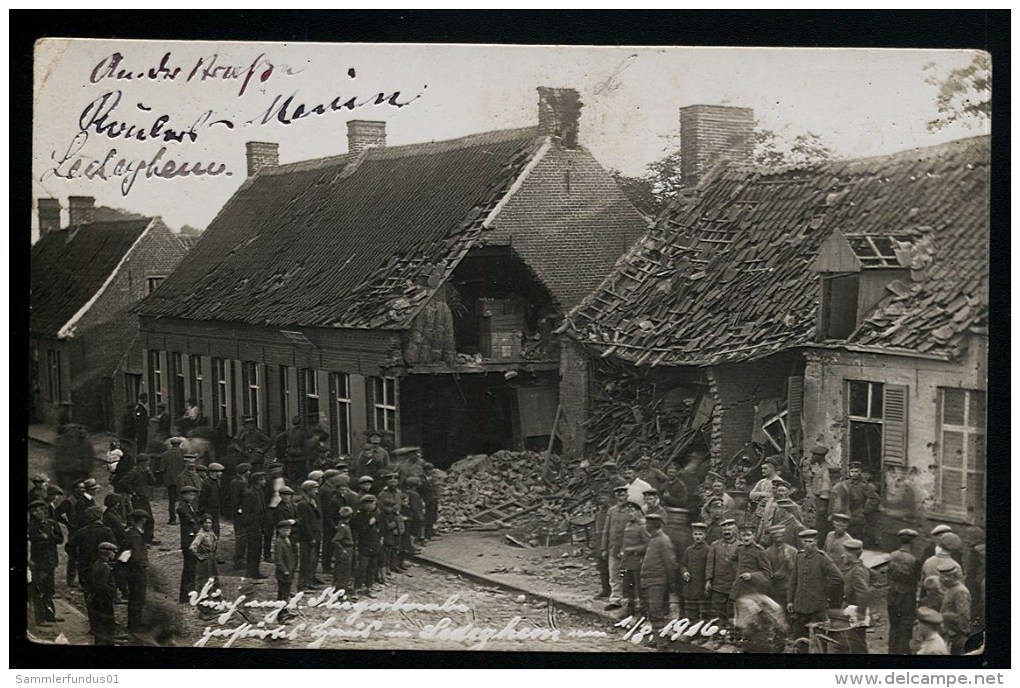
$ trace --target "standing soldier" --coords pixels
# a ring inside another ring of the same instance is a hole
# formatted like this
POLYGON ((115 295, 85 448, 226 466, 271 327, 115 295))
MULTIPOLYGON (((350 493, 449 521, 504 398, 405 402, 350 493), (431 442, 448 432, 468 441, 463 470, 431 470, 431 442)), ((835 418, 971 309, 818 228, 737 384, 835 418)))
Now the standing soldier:
POLYGON ((627 501, 627 484, 618 484, 612 491, 617 502, 607 510, 606 523, 601 544, 600 555, 607 560, 611 594, 606 610, 620 609, 622 605, 622 576, 620 568, 622 559, 623 537, 627 524, 630 518, 630 511, 627 501))
POLYGON ((322 515, 317 496, 319 485, 315 480, 305 480, 301 486, 303 498, 298 505, 297 526, 298 530, 299 558, 299 587, 303 590, 307 590, 323 583, 315 574, 318 566, 318 555, 321 547, 322 531, 322 515))
POLYGON ((213 530, 218 540, 220 533, 221 499, 220 486, 220 480, 225 467, 221 464, 215 462, 208 465, 208 478, 201 487, 198 505, 198 510, 203 514, 207 514, 213 519, 213 530))
POLYGON ((139 632, 143 631, 142 620, 142 615, 146 602, 148 579, 148 555, 144 532, 146 528, 146 521, 151 519, 146 511, 137 509, 128 514, 129 526, 127 532, 128 550, 130 554, 127 561, 128 587, 129 591, 128 604, 128 618, 127 631, 132 632, 139 632))
POLYGON ((730 593, 730 602, 735 603, 738 598, 756 593, 766 595, 770 592, 773 575, 771 562, 762 545, 755 541, 755 527, 750 521, 741 525, 738 530, 739 536, 735 576, 730 593))
POLYGON ((889 635, 888 654, 911 654, 910 641, 916 616, 916 603, 921 567, 912 550, 913 542, 918 535, 917 531, 910 529, 902 529, 897 533, 900 543, 900 548, 890 554, 888 574, 889 586, 887 602, 887 608, 889 624, 889 635))
POLYGON ((664 507, 671 508, 677 508, 688 509, 688 490, 686 482, 684 481, 676 464, 671 462, 666 466, 666 481, 662 489, 661 500, 664 507))
POLYGON ((243 428, 234 439, 234 444, 245 460, 251 464, 253 471, 263 471, 265 453, 272 444, 272 440, 257 427, 256 419, 251 416, 243 418, 243 428))
POLYGON ((353 473, 360 476, 369 476, 378 482, 389 466, 389 454, 381 445, 382 437, 380 433, 375 431, 370 431, 366 434, 368 440, 352 466, 353 473))
MULTIPOLYGON (((102 516, 101 522, 111 530, 115 537, 114 543, 118 545, 118 553, 122 552, 128 548, 127 536, 126 513, 121 496, 110 492, 104 499, 105 509, 102 516)), ((126 570, 123 565, 115 563, 113 567, 118 590, 125 601, 128 596, 128 588, 126 570)))
POLYGON ((853 539, 847 530, 851 519, 849 515, 837 512, 831 515, 831 522, 833 530, 828 533, 824 541, 823 551, 838 565, 842 565, 843 544, 847 541, 853 539))
POLYGON ((949 649, 945 641, 939 633, 943 620, 941 613, 931 608, 922 606, 916 610, 917 621, 914 626, 909 648, 917 655, 950 655, 949 649))
POLYGON ((662 530, 662 516, 658 513, 649 513, 645 517, 648 540, 640 571, 641 597, 645 601, 648 619, 654 630, 657 647, 661 648, 667 640, 658 633, 670 618, 679 618, 679 597, 677 593, 676 566, 676 559, 672 544, 669 539, 662 530))
POLYGON ((860 462, 853 461, 848 464, 848 477, 835 485, 832 490, 830 506, 834 513, 843 513, 851 516, 847 530, 856 539, 862 540, 865 536, 866 524, 865 513, 873 508, 877 508, 877 495, 872 494, 862 479, 862 466, 860 462))
POLYGON ((135 442, 135 446, 141 451, 145 451, 148 445, 148 435, 150 415, 147 405, 148 403, 148 394, 143 392, 139 394, 133 410, 133 438, 135 442))
POLYGON ((251 475, 251 488, 245 491, 242 505, 235 520, 235 533, 237 528, 241 529, 239 540, 245 543, 247 558, 246 576, 253 579, 265 579, 269 577, 260 573, 260 562, 262 555, 262 546, 261 529, 266 517, 266 506, 264 492, 266 477, 263 472, 256 472, 251 475))
POLYGON ((818 530, 806 529, 798 535, 803 547, 795 557, 792 578, 787 597, 787 611, 791 616, 793 638, 808 638, 807 624, 813 622, 821 622, 826 620, 825 610, 829 607, 827 589, 843 585, 843 576, 830 558, 817 547, 818 530))
POLYGON ((721 524, 723 537, 710 545, 707 558, 705 592, 711 596, 712 612, 724 624, 731 623, 733 618, 733 605, 729 598, 736 577, 738 548, 739 544, 736 537, 736 522, 733 518, 724 520, 721 524))
POLYGON ((426 462, 423 467, 423 477, 421 485, 420 493, 425 506, 425 515, 424 534, 425 540, 432 540, 436 538, 435 525, 438 519, 438 508, 439 504, 438 500, 437 487, 434 483, 433 477, 435 468, 433 464, 426 462))
POLYGON ((195 487, 200 493, 203 482, 197 471, 197 455, 193 453, 187 453, 182 456, 183 468, 177 477, 177 482, 178 492, 182 491, 185 486, 195 487))
POLYGON ((708 594, 706 590, 706 572, 709 547, 705 540, 707 529, 707 524, 701 522, 692 523, 693 543, 684 550, 680 569, 683 582, 684 612, 690 619, 701 620, 708 618, 709 610, 708 594))
POLYGON ((180 495, 181 500, 177 508, 180 531, 180 544, 183 560, 182 572, 180 581, 179 602, 183 604, 189 601, 189 593, 194 590, 196 576, 197 560, 189 548, 200 528, 199 515, 195 507, 199 492, 198 487, 187 485, 181 488, 180 495))
POLYGON ((178 477, 185 470, 184 451, 180 448, 183 441, 182 437, 172 437, 169 441, 171 445, 170 449, 162 454, 162 465, 164 469, 163 482, 167 489, 169 524, 177 524, 176 511, 179 484, 178 477))
POLYGON ((788 543, 786 528, 780 524, 769 528, 770 545, 764 550, 772 569, 772 579, 769 593, 771 598, 783 608, 786 604, 792 580, 794 565, 797 553, 797 549, 788 543))
POLYGON ((966 641, 971 633, 971 597, 970 593, 964 584, 959 566, 953 560, 946 560, 939 563, 937 568, 941 585, 946 590, 940 612, 943 618, 942 633, 952 655, 964 655, 966 641))
POLYGON ((33 500, 28 505, 29 522, 28 527, 28 538, 31 544, 30 555, 30 568, 32 576, 32 602, 36 623, 41 625, 64 620, 57 617, 53 598, 55 591, 54 577, 58 562, 58 545, 63 543, 63 534, 58 524, 49 517, 49 509, 45 500, 33 500))
POLYGON ((233 566, 234 570, 243 569, 246 565, 246 549, 249 544, 245 538, 246 529, 244 525, 239 524, 238 520, 242 515, 245 496, 249 489, 249 482, 252 465, 246 462, 240 462, 235 468, 235 476, 231 479, 228 489, 228 501, 234 533, 234 543, 233 566))
POLYGON ((844 613, 849 614, 851 627, 846 633, 849 654, 868 654, 866 631, 870 623, 870 574, 860 557, 863 550, 863 542, 855 539, 844 542, 844 574, 845 580, 843 601, 844 613), (857 608, 851 614, 850 606, 857 608))
POLYGON ((604 538, 607 525, 607 516, 611 500, 611 493, 608 488, 599 491, 595 515, 594 552, 601 585, 600 590, 593 598, 598 599, 608 599, 611 595, 610 578, 608 564, 608 558, 604 556, 601 544, 604 538))
POLYGON ((829 530, 830 496, 832 487, 826 457, 829 450, 820 444, 811 449, 809 457, 805 458, 801 465, 802 478, 804 482, 804 488, 809 501, 808 510, 814 514, 814 524, 813 528, 818 530, 823 542, 829 530))
POLYGON ((114 617, 114 608, 116 593, 116 584, 113 570, 111 565, 117 553, 117 545, 111 542, 103 541, 96 546, 95 559, 85 576, 89 582, 88 587, 91 591, 91 602, 88 608, 90 624, 95 630, 95 645, 110 646, 114 645, 115 624, 114 617))
POLYGON ((145 522, 144 531, 145 540, 147 544, 158 544, 154 539, 154 526, 151 502, 153 495, 153 487, 156 483, 156 479, 150 469, 150 459, 148 455, 143 453, 138 455, 136 465, 124 478, 122 482, 122 488, 130 496, 132 509, 143 511, 149 515, 145 522))

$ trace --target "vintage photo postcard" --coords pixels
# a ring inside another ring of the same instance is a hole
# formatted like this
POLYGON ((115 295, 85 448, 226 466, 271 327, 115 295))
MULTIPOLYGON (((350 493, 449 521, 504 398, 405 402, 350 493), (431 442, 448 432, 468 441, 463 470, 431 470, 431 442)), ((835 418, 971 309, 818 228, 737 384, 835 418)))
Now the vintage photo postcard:
POLYGON ((38 644, 315 650, 469 650, 719 654, 966 655, 984 651, 991 57, 980 51, 158 42, 50 38, 36 43, 34 62, 29 432, 25 627, 38 644))

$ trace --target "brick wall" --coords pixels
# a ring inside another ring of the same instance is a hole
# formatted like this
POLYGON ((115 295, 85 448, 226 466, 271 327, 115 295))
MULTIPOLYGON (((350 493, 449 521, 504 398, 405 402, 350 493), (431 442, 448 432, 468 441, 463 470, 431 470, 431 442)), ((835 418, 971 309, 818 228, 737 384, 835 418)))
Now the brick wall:
POLYGON ((682 162, 681 169, 683 185, 688 188, 695 187, 703 176, 721 159, 726 158, 739 163, 750 163, 754 142, 754 114, 753 109, 713 105, 695 105, 680 109, 682 162))
POLYGON ((251 177, 264 167, 275 166, 279 164, 278 144, 269 142, 253 142, 246 142, 246 151, 247 175, 251 177))

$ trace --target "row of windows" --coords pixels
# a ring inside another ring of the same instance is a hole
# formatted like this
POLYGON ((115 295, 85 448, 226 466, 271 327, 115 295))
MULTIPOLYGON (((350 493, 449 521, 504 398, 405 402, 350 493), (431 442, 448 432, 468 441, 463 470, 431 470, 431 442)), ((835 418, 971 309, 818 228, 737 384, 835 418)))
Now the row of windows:
MULTIPOLYGON (((309 425, 319 425, 324 410, 329 418, 329 432, 334 453, 350 454, 352 450, 351 425, 352 394, 349 374, 341 372, 328 372, 328 399, 323 405, 320 395, 318 371, 306 368, 298 369, 297 390, 298 398, 292 401, 291 368, 278 365, 279 424, 288 428, 294 408, 309 425)), ((211 420, 214 426, 225 420, 229 433, 239 429, 231 411, 238 406, 233 384, 235 371, 239 369, 241 378, 241 415, 254 417, 258 426, 264 431, 270 431, 265 405, 269 391, 265 386, 264 365, 244 360, 236 369, 233 362, 220 358, 211 358, 210 387, 212 393, 211 420)), ((178 418, 184 415, 186 398, 194 398, 202 415, 208 411, 203 397, 204 383, 202 356, 190 355, 186 371, 182 353, 170 352, 166 355, 168 373, 163 372, 161 352, 150 351, 148 364, 150 397, 155 404, 166 403, 173 416, 178 418), (170 387, 166 387, 164 375, 169 375, 170 387), (165 389, 171 398, 166 400, 165 389)), ((396 431, 397 419, 397 394, 395 378, 366 378, 366 395, 371 407, 370 420, 374 429, 396 431)))

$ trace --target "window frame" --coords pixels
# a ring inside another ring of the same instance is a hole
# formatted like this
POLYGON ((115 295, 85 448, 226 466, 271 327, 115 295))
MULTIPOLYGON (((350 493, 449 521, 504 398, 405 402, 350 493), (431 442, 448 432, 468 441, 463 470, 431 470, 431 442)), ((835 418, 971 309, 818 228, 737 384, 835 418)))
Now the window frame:
MULTIPOLYGON (((878 470, 880 471, 884 469, 883 443, 885 432, 885 403, 884 396, 886 383, 869 380, 847 379, 844 386, 846 397, 846 418, 847 462, 856 461, 864 462, 864 458, 854 456, 852 451, 854 444, 853 437, 854 424, 864 424, 877 426, 879 433, 878 470), (855 384, 866 384, 868 388, 866 407, 867 415, 863 416, 851 413, 852 401, 851 387, 855 384), (875 397, 876 387, 877 387, 878 396, 882 401, 882 415, 877 417, 872 415, 875 397)), ((881 484, 881 480, 876 480, 876 484, 881 484)), ((876 475, 876 479, 880 477, 876 475)))
POLYGON ((350 374, 343 372, 330 372, 329 377, 331 416, 331 437, 332 449, 335 456, 350 455, 352 450, 351 426, 352 398, 350 374), (340 380, 343 380, 343 390, 346 395, 341 395, 340 380), (340 424, 343 419, 343 428, 340 424))
POLYGON ((163 375, 164 371, 162 365, 161 352, 158 350, 149 350, 149 369, 151 378, 150 381, 150 397, 152 400, 154 410, 156 404, 165 403, 163 392, 163 375))
POLYGON ((258 362, 250 361, 242 361, 243 408, 243 414, 254 418, 257 427, 262 428, 263 424, 261 417, 262 405, 260 401, 261 391, 261 366, 258 362))
POLYGON ((384 376, 373 376, 373 383, 373 423, 375 431, 385 431, 396 432, 397 414, 397 378, 384 376), (382 419, 382 426, 380 427, 380 419, 382 419), (389 393, 392 386, 392 394, 389 393))
POLYGON ((223 358, 211 357, 213 392, 213 427, 217 426, 221 420, 226 420, 229 429, 230 410, 229 401, 230 386, 227 371, 227 360, 223 358), (222 377, 219 375, 222 370, 222 377))
POLYGON ((160 283, 166 279, 166 275, 151 275, 146 277, 146 295, 153 293, 158 287, 160 283))
POLYGON ((951 517, 971 522, 980 515, 977 502, 970 496, 969 480, 972 474, 979 475, 985 491, 981 496, 980 504, 987 508, 987 447, 985 443, 987 439, 987 394, 985 390, 956 387, 941 387, 937 388, 937 470, 935 490, 936 512, 951 517), (964 402, 962 414, 963 424, 948 423, 945 419, 946 402, 945 397, 947 391, 960 391, 964 393, 964 402), (946 447, 945 435, 946 431, 959 433, 961 437, 960 468, 946 468, 944 454, 946 447), (948 470, 959 473, 962 496, 958 505, 946 503, 943 493, 943 473, 948 470), (970 456, 970 437, 975 437, 983 445, 985 456, 985 466, 983 471, 974 470, 977 458, 970 456), (973 397, 977 394, 981 394, 986 413, 979 419, 982 425, 970 425, 970 414, 973 397))
POLYGON ((53 349, 47 349, 47 389, 50 402, 63 402, 62 377, 62 368, 60 351, 53 349))

